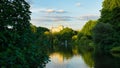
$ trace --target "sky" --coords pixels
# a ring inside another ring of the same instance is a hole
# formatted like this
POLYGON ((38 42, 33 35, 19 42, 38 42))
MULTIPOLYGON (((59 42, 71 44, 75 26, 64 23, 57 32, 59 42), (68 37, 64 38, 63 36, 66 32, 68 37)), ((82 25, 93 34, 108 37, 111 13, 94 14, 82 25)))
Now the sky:
POLYGON ((97 20, 100 16, 100 11, 102 7, 102 1, 104 0, 31 0, 30 3, 31 6, 30 11, 32 12, 31 17, 31 23, 36 26, 47 27, 47 28, 56 27, 60 25, 63 25, 65 27, 69 27, 75 30, 78 30, 82 28, 88 20, 97 20))

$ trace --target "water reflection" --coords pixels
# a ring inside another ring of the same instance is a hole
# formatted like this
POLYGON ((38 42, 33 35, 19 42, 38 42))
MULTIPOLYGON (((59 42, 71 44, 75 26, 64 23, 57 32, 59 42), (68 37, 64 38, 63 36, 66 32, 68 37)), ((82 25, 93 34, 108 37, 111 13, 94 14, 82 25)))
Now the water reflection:
POLYGON ((88 51, 90 52, 85 52, 81 54, 82 58, 84 61, 89 67, 89 68, 93 68, 94 67, 94 63, 93 59, 92 52, 88 51))
POLYGON ((67 59, 66 58, 66 57, 59 53, 54 53, 50 55, 51 61, 52 62, 49 62, 46 66, 46 68, 88 68, 88 66, 86 65, 81 57, 82 56, 77 55, 72 57, 73 58, 67 59))
POLYGON ((87 59, 86 55, 87 56, 89 57, 90 56, 86 54, 82 55, 80 53, 78 48, 80 48, 76 46, 78 45, 71 46, 73 45, 70 45, 66 47, 67 46, 57 45, 58 46, 53 46, 53 47, 50 53, 50 58, 51 62, 49 62, 46 66, 46 68, 89 68, 89 62, 87 65, 86 62, 83 61, 87 59))
POLYGON ((120 58, 112 55, 110 54, 104 55, 106 54, 102 54, 98 56, 96 55, 94 59, 95 65, 94 67, 97 68, 120 68, 120 58))
POLYGON ((53 46, 53 47, 49 53, 50 59, 51 60, 46 66, 46 68, 120 68, 120 59, 119 54, 115 55, 117 54, 106 54, 108 55, 104 54, 96 54, 95 56, 93 49, 92 51, 90 50, 85 49, 81 47, 75 46, 77 45, 72 46, 72 45, 70 46, 65 47, 67 46, 61 46, 62 45, 58 46, 53 46))

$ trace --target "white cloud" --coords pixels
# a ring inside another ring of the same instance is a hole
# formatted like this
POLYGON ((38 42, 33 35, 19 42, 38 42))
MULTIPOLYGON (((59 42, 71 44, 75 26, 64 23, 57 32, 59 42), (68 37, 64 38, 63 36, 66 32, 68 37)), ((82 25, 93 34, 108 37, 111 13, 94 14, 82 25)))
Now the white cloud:
POLYGON ((100 16, 98 15, 82 15, 84 16, 75 17, 79 20, 83 20, 85 21, 90 20, 95 20, 99 19, 100 16))
POLYGON ((66 13, 66 11, 64 10, 58 10, 55 12, 60 13, 66 13))
POLYGON ((62 9, 54 9, 50 8, 52 9, 41 8, 37 8, 31 7, 31 13, 32 11, 31 19, 32 17, 31 21, 42 22, 48 22, 61 21, 70 21, 71 19, 71 17, 69 16, 63 16, 65 15, 61 13, 66 13, 66 11, 62 9), (38 17, 35 16, 36 14, 37 16, 38 17))
POLYGON ((53 9, 46 9, 41 12, 50 13, 65 13, 66 11, 61 9, 57 10, 53 9))
POLYGON ((31 7, 30 11, 31 9, 31 12, 36 13, 42 12, 43 13, 64 13, 68 12, 62 9, 52 9, 40 8, 35 8, 31 7))
POLYGON ((55 15, 49 15, 47 16, 43 16, 38 18, 32 19, 33 21, 46 22, 50 22, 63 21, 69 21, 73 18, 69 16, 65 16, 55 15))
POLYGON ((42 12, 53 13, 56 11, 53 9, 47 9, 42 12))
POLYGON ((76 6, 80 7, 81 5, 82 4, 78 2, 77 4, 76 2, 76 6))

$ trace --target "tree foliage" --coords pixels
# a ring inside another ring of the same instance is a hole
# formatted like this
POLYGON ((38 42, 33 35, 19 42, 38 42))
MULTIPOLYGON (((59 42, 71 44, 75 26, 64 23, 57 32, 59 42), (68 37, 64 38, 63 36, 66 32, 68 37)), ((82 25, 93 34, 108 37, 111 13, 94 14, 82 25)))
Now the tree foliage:
POLYGON ((96 26, 97 22, 98 21, 93 21, 91 20, 87 22, 84 26, 80 32, 78 32, 78 36, 77 39, 78 45, 85 49, 91 50, 92 49, 93 49, 94 44, 93 46, 92 35, 92 31, 95 26, 96 26))
POLYGON ((117 7, 120 7, 120 0, 104 0, 103 5, 104 6, 102 6, 104 10, 108 10, 108 11, 112 10, 117 7))
POLYGON ((119 24, 120 20, 120 1, 118 0, 104 0, 103 5, 103 7, 101 11, 101 19, 100 17, 99 22, 106 23, 108 23, 112 25, 112 27, 116 29, 117 31, 120 27, 120 22, 119 24))
POLYGON ((60 31, 61 40, 65 41, 66 40, 72 40, 72 36, 75 35, 74 29, 73 31, 72 29, 67 27, 68 28, 64 28, 64 29, 60 31))
POLYGON ((110 45, 113 41, 107 40, 107 41, 103 40, 108 38, 108 36, 111 40, 113 39, 109 37, 112 37, 113 33, 111 32, 115 32, 114 31, 110 24, 106 23, 108 24, 104 23, 99 23, 94 27, 93 32, 93 39, 95 42, 96 43, 100 43, 98 42, 105 44, 105 41, 107 45, 108 43, 106 42, 109 42, 110 45))
POLYGON ((109 52, 110 49, 116 46, 119 46, 120 37, 117 36, 120 34, 119 28, 120 30, 120 0, 104 0, 103 5, 103 7, 101 11, 101 16, 99 20, 98 19, 98 23, 93 30, 93 37, 94 41, 96 44, 96 50, 98 50, 100 52, 109 52))
POLYGON ((97 24, 97 21, 93 21, 91 20, 87 22, 86 23, 80 32, 87 36, 91 36, 92 35, 92 31, 93 27, 97 24))
MULTIPOLYGON (((35 26, 31 26, 30 21, 30 16, 31 12, 29 11, 30 5, 24 0, 0 0, 0 45, 0 68, 31 68, 37 68, 39 65, 42 68, 47 63, 48 59, 47 53, 42 50, 43 45, 41 48, 42 43, 38 45, 32 44, 36 42, 33 40, 37 39, 36 36, 35 31, 36 33, 36 28, 35 26)), ((44 29, 42 29, 38 32, 41 32, 43 30, 43 32, 45 31, 44 29)), ((43 35, 45 34, 40 34, 43 35)))

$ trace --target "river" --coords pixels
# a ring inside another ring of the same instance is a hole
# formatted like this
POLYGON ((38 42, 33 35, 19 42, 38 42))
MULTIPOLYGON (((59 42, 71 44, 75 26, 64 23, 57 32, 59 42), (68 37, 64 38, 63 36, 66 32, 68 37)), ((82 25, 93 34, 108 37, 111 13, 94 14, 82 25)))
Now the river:
POLYGON ((64 57, 64 56, 59 53, 54 53, 50 55, 50 58, 51 62, 49 62, 46 66, 46 68, 89 68, 85 63, 81 56, 79 55, 75 55, 72 57, 68 59, 64 57))
POLYGON ((76 47, 71 46, 67 47, 63 46, 54 46, 49 53, 50 60, 51 61, 47 63, 45 68, 120 68, 120 54, 100 54, 94 55, 94 51, 93 50, 89 50, 85 49, 75 46, 76 47))
POLYGON ((46 68, 92 68, 94 64, 92 57, 92 52, 89 51, 85 52, 87 51, 82 51, 79 49, 78 48, 80 47, 74 46, 70 45, 72 46, 66 46, 68 47, 59 45, 58 46, 54 46, 51 50, 49 54, 50 60, 50 62, 46 64, 46 68))

